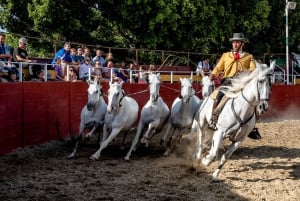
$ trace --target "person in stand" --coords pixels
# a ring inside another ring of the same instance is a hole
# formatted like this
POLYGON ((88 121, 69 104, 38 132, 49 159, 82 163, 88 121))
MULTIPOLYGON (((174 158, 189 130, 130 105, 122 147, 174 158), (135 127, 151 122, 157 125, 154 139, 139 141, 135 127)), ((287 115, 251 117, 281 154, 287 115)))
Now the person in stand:
POLYGON ((78 81, 78 76, 77 78, 76 70, 74 66, 70 66, 69 69, 69 73, 65 76, 64 80, 67 81, 74 82, 78 81))
POLYGON ((12 67, 11 60, 12 62, 12 56, 10 52, 10 47, 5 43, 6 35, 4 33, 0 33, 0 61, 6 62, 5 63, 7 67, 12 67))
POLYGON ((28 63, 30 63, 37 62, 30 59, 29 58, 28 53, 26 49, 27 45, 27 39, 23 37, 19 39, 18 43, 18 47, 14 49, 13 54, 13 61, 16 62, 23 62, 22 67, 29 70, 30 76, 33 76, 33 73, 34 69, 39 68, 41 67, 38 65, 28 65, 28 63))
POLYGON ((72 62, 71 53, 70 49, 71 51, 71 43, 67 42, 64 45, 64 47, 57 51, 53 59, 52 60, 51 64, 55 64, 58 58, 62 59, 63 60, 68 64, 71 64, 72 62))
POLYGON ((89 78, 89 73, 92 74, 94 70, 94 69, 91 64, 91 60, 90 57, 85 57, 84 63, 81 64, 79 68, 79 79, 85 81, 89 78))
POLYGON ((31 81, 38 82, 44 82, 45 80, 45 75, 44 70, 38 70, 34 72, 33 77, 31 80, 31 81))
MULTIPOLYGON (((218 75, 223 72, 223 76, 222 80, 221 85, 226 86, 230 85, 231 83, 229 78, 233 78, 243 71, 252 71, 256 68, 253 55, 248 53, 244 51, 245 42, 249 41, 245 38, 243 33, 234 33, 232 38, 228 39, 232 44, 232 50, 228 52, 223 53, 219 61, 213 70, 210 75, 211 80, 215 80, 218 75)), ((212 117, 209 123, 209 128, 216 130, 216 124, 218 120, 219 113, 223 105, 218 106, 222 99, 224 95, 223 93, 219 91, 216 97, 216 99, 213 105, 212 117)), ((261 139, 260 135, 253 138, 256 139, 261 139)), ((221 101, 224 102, 226 101, 221 101)))
POLYGON ((204 60, 199 62, 197 66, 197 72, 201 72, 200 73, 203 79, 204 76, 209 76, 209 74, 211 71, 209 62, 209 58, 205 58, 204 60))
POLYGON ((102 56, 102 50, 101 49, 97 49, 96 51, 96 55, 93 59, 93 62, 94 64, 98 61, 100 65, 101 68, 103 68, 105 63, 105 60, 102 56))
POLYGON ((134 68, 134 64, 131 62, 129 65, 129 71, 132 75, 133 82, 131 83, 135 82, 133 83, 138 83, 139 79, 139 74, 134 68))

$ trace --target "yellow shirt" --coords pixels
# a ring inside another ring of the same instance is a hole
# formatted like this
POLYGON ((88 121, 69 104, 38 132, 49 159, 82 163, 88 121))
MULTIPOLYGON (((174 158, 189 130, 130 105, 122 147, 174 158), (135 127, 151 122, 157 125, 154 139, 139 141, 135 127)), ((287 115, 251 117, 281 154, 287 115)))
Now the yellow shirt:
POLYGON ((223 54, 215 68, 213 70, 212 74, 214 74, 217 76, 222 72, 224 72, 223 77, 224 78, 228 78, 232 77, 237 74, 235 73, 241 72, 246 70, 250 70, 251 71, 255 69, 256 68, 253 56, 251 54, 244 52, 241 54, 239 59, 237 60, 234 59, 234 57, 233 52, 225 52, 227 53, 223 53, 223 54))

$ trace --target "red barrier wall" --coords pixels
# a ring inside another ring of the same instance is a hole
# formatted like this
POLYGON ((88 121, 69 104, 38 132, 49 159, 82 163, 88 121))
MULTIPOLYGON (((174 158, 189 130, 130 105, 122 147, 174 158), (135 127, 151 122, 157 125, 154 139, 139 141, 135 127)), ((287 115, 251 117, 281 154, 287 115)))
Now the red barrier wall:
MULTIPOLYGON (((81 82, 70 83, 68 82, 46 82, 42 83, 32 82, 25 82, 21 83, 0 83, 0 154, 5 154, 19 147, 23 147, 29 145, 39 144, 51 140, 73 136, 78 134, 80 118, 80 113, 87 100, 87 83, 81 82)), ((284 119, 300 119, 300 86, 282 85, 273 85, 270 100, 270 110, 261 117, 260 121, 284 119)), ((128 96, 132 97, 139 103, 140 110, 149 98, 148 84, 124 84, 123 87, 128 96)), ((179 94, 180 88, 180 84, 162 84, 160 90, 160 94, 170 108, 173 101, 179 94)), ((195 82, 194 87, 197 95, 201 98, 201 86, 195 82)), ((108 88, 108 83, 102 83, 104 93, 106 93, 108 88)))

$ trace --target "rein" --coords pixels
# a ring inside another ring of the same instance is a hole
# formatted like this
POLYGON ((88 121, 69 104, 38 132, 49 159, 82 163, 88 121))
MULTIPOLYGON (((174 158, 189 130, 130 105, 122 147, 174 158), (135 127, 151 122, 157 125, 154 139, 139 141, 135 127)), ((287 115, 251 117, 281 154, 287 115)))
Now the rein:
MULTIPOLYGON (((238 115, 234 109, 234 104, 233 104, 235 99, 233 99, 233 101, 231 103, 231 108, 236 119, 239 123, 240 125, 240 127, 250 121, 255 114, 255 109, 252 114, 251 116, 250 114, 250 116, 247 120, 243 122, 239 115, 238 115)), ((244 99, 248 102, 249 104, 248 100, 244 99)), ((255 107, 252 105, 251 105, 251 106, 255 107)))

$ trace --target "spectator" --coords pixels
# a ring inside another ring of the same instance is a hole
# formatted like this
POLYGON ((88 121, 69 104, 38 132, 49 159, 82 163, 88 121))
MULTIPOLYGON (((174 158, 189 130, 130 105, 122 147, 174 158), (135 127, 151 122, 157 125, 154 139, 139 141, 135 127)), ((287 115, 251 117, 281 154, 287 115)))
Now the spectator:
POLYGON ((55 75, 55 79, 58 81, 64 81, 64 74, 65 70, 63 69, 66 69, 66 63, 65 61, 60 59, 61 58, 58 58, 54 67, 55 75))
POLYGON ((103 57, 102 56, 102 50, 98 49, 96 51, 96 55, 93 59, 93 63, 96 63, 98 61, 100 65, 101 68, 104 67, 105 61, 103 57))
POLYGON ((6 44, 5 43, 6 35, 4 33, 0 33, 0 61, 1 61, 5 62, 7 67, 12 67, 11 60, 12 62, 12 56, 10 52, 10 47, 6 44))
POLYGON ((145 74, 147 74, 145 70, 145 67, 141 66, 139 68, 139 81, 137 82, 144 84, 142 83, 147 83, 146 79, 147 75, 145 74))
POLYGON ((45 81, 45 75, 44 70, 39 70, 35 72, 34 71, 33 78, 30 80, 36 82, 41 82, 45 81))
POLYGON ((85 57, 84 63, 81 64, 79 68, 79 79, 85 81, 89 78, 89 73, 92 74, 94 69, 93 68, 90 63, 91 61, 90 57, 85 57))
MULTIPOLYGON (((114 81, 119 81, 117 82, 122 83, 127 82, 127 80, 129 77, 129 73, 126 69, 126 67, 123 61, 122 64, 120 68, 113 68, 113 75, 114 81)), ((108 61, 111 62, 113 61, 108 61)))
POLYGON ((67 41, 64 45, 64 47, 57 51, 51 63, 54 64, 55 64, 58 58, 62 59, 63 60, 68 64, 71 64, 72 63, 71 52, 70 54, 71 44, 68 42, 67 41))
POLYGON ((72 64, 77 65, 79 65, 81 63, 78 54, 77 56, 77 52, 75 48, 71 48, 70 51, 70 55, 72 60, 72 64))
POLYGON ((69 68, 69 72, 65 77, 65 81, 67 81, 76 82, 78 79, 76 72, 75 67, 71 66, 69 68))
POLYGON ((19 39, 18 43, 18 47, 14 49, 13 54, 13 60, 16 62, 22 62, 22 68, 29 68, 29 72, 32 77, 32 71, 31 66, 30 66, 27 64, 35 61, 30 60, 28 56, 28 53, 26 49, 27 43, 27 39, 23 37, 19 39))
POLYGON ((105 58, 105 66, 108 66, 108 62, 111 61, 114 63, 114 58, 112 53, 111 52, 107 53, 107 54, 105 58))
POLYGON ((102 70, 101 66, 100 61, 95 61, 94 66, 94 75, 98 77, 98 78, 102 78, 102 74, 101 70, 102 70))
POLYGON ((209 58, 205 58, 204 60, 199 62, 197 66, 197 75, 198 75, 200 71, 200 73, 202 77, 207 76, 209 75, 211 71, 209 62, 209 58))
POLYGON ((132 74, 132 78, 134 83, 138 83, 139 79, 139 74, 134 68, 134 64, 132 63, 130 63, 129 66, 130 73, 132 74))
POLYGON ((107 66, 102 68, 102 80, 109 81, 110 81, 112 70, 114 68, 113 65, 114 65, 112 61, 109 61, 107 64, 107 66))
POLYGON ((87 47, 85 47, 84 50, 83 55, 82 55, 84 58, 89 57, 90 59, 90 61, 92 61, 92 57, 90 51, 91 50, 87 47))
POLYGON ((80 64, 84 62, 83 49, 82 47, 78 47, 77 50, 77 56, 80 62, 80 64))
POLYGON ((15 72, 11 70, 10 69, 7 73, 7 75, 2 75, 2 82, 17 82, 17 76, 15 72))

